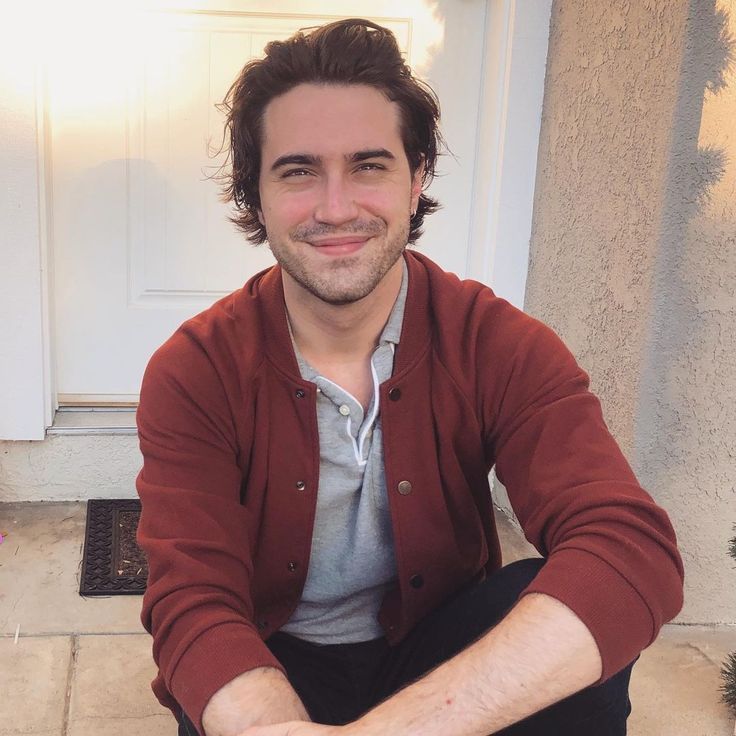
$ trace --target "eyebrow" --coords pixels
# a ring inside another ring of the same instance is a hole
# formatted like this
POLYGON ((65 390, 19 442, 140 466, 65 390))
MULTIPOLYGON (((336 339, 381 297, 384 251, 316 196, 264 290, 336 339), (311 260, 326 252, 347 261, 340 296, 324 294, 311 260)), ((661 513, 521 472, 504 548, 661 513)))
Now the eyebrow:
POLYGON ((395 156, 391 152, 384 148, 380 148, 378 149, 370 149, 356 152, 347 157, 350 162, 357 162, 364 161, 368 159, 379 158, 384 158, 390 160, 395 160, 395 156))
MULTIPOLYGON (((271 167, 271 171, 275 171, 283 166, 292 165, 318 165, 322 163, 322 157, 309 154, 297 153, 292 154, 286 154, 277 158, 271 167)), ((382 158, 389 160, 395 160, 395 156, 388 150, 384 148, 377 148, 358 151, 345 156, 346 161, 351 162, 359 162, 371 159, 382 158)))

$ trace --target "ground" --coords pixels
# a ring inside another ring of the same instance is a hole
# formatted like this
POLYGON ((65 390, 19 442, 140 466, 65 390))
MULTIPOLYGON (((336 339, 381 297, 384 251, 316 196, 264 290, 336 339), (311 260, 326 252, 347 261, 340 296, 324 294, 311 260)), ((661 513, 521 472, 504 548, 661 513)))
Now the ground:
MULTIPOLYGON (((149 687, 156 670, 151 657, 151 640, 139 622, 141 596, 117 596, 82 599, 78 594, 85 520, 85 503, 0 504, 0 532, 8 534, 0 548, 0 733, 9 736, 176 736, 176 724, 171 714, 157 703, 149 687), (17 642, 14 634, 21 625, 17 642)), ((719 668, 728 651, 736 648, 736 627, 709 627, 668 625, 634 669, 631 693, 633 711, 629 721, 629 736, 733 736, 733 720, 719 701, 719 668)), ((506 518, 499 514, 498 521, 506 561, 531 554, 525 540, 506 518)))

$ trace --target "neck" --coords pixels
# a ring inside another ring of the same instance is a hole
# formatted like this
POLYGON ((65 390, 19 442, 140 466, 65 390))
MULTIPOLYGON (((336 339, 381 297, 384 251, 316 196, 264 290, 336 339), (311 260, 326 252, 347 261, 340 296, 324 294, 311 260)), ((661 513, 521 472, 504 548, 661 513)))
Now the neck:
POLYGON ((323 301, 306 290, 287 273, 282 271, 285 303, 295 341, 300 350, 307 360, 316 355, 340 361, 352 361, 369 355, 378 343, 380 335, 388 319, 401 287, 403 262, 400 257, 372 292, 359 301, 343 305, 334 305, 323 301))

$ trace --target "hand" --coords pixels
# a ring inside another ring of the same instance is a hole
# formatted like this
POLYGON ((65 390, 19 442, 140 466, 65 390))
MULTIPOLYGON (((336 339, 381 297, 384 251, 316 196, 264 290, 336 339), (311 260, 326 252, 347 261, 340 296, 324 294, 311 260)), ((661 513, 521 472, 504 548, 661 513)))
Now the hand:
POLYGON ((239 734, 239 736, 339 736, 337 735, 347 736, 345 727, 323 725, 310 722, 298 721, 280 723, 264 726, 256 726, 248 728, 239 734))

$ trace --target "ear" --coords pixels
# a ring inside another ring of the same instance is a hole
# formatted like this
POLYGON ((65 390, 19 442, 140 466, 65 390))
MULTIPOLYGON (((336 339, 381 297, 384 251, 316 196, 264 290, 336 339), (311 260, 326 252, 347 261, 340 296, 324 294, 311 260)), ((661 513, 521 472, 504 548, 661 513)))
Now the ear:
POLYGON ((265 227, 265 222, 263 214, 261 208, 257 208, 256 210, 258 219, 262 226, 265 227))
POLYGON ((425 169, 423 160, 413 174, 411 188, 411 211, 416 213, 418 206, 419 198, 422 192, 424 171, 425 169))

